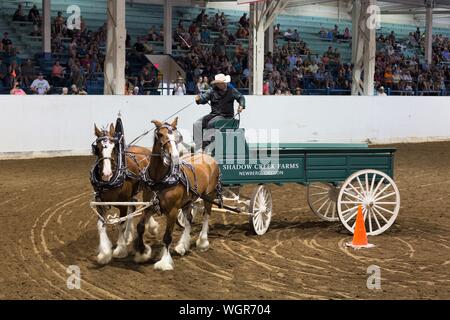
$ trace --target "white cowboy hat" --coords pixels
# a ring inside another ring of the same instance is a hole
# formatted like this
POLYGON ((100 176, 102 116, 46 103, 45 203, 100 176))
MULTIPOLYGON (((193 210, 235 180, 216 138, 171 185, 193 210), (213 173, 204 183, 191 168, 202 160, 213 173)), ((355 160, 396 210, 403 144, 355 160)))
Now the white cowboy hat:
POLYGON ((231 79, 230 75, 218 74, 215 77, 214 81, 212 81, 212 84, 217 83, 230 83, 231 81, 231 79))

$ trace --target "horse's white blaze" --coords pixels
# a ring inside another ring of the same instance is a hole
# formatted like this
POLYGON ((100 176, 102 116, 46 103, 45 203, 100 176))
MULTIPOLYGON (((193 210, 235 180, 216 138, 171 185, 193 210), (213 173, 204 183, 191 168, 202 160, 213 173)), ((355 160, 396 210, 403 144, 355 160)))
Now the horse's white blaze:
POLYGON ((171 160, 174 165, 178 165, 179 163, 179 153, 174 134, 169 134, 168 137, 169 137, 172 151, 171 154, 171 160))
POLYGON ((175 250, 178 254, 183 255, 190 249, 190 245, 191 235, 190 237, 191 226, 185 214, 183 214, 184 226, 184 230, 180 239, 176 247, 175 246, 175 250))
POLYGON ((166 271, 173 270, 174 268, 174 266, 172 258, 170 254, 170 251, 165 247, 164 246, 161 259, 154 265, 154 269, 159 270, 166 271))
POLYGON ((98 228, 100 244, 99 245, 99 253, 97 257, 98 262, 101 264, 105 264, 109 263, 112 257, 112 245, 108 237, 106 228, 106 224, 99 220, 97 223, 97 228, 98 228))
POLYGON ((106 159, 103 160, 103 169, 102 174, 103 180, 108 181, 111 179, 112 175, 112 169, 111 160, 110 160, 114 146, 114 144, 108 141, 103 144, 102 155, 102 157, 106 159))
POLYGON ((209 248, 208 233, 208 229, 209 227, 208 222, 209 216, 208 214, 204 214, 204 218, 201 233, 200 231, 199 237, 196 242, 196 244, 197 248, 203 251, 208 249, 209 248))

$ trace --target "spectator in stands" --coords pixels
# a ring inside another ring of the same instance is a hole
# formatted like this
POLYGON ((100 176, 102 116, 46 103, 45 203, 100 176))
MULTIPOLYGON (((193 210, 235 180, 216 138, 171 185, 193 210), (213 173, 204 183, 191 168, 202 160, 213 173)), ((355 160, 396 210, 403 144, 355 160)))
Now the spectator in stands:
POLYGON ((219 20, 221 21, 221 25, 224 27, 226 27, 228 24, 228 22, 225 16, 225 14, 223 11, 220 15, 219 20))
POLYGON ((184 81, 185 80, 181 77, 179 77, 176 82, 173 89, 173 95, 186 95, 186 87, 184 81))
POLYGON ((33 92, 34 93, 39 95, 43 95, 47 94, 50 89, 50 86, 47 80, 45 80, 42 72, 40 72, 38 76, 33 82, 31 85, 31 89, 33 92))
POLYGON ((299 87, 298 86, 295 90, 295 95, 298 95, 296 96, 302 95, 302 89, 299 87))
POLYGON ((274 39, 277 39, 280 35, 281 37, 281 28, 280 24, 276 24, 278 25, 274 26, 274 39))
POLYGON ((204 43, 209 43, 210 41, 210 32, 206 27, 202 27, 201 36, 201 42, 204 43))
POLYGON ((327 36, 327 32, 323 26, 321 26, 321 28, 319 32, 319 34, 320 38, 324 38, 324 40, 327 36))
POLYGON ((415 33, 414 35, 412 31, 411 33, 410 31, 408 39, 409 39, 409 40, 408 44, 413 47, 417 47, 418 45, 418 43, 415 37, 415 33))
POLYGON ((388 88, 392 88, 393 80, 393 76, 392 69, 389 65, 385 70, 384 75, 384 83, 388 88))
POLYGON ((54 33, 57 34, 65 34, 66 31, 65 20, 63 16, 61 11, 58 11, 57 16, 54 20, 54 33))
POLYGON ((383 86, 380 86, 377 91, 377 95, 380 96, 387 96, 387 93, 386 95, 385 90, 383 86))
POLYGON ((209 82, 209 80, 207 76, 205 76, 204 75, 203 80, 201 87, 201 93, 205 92, 211 88, 209 82))
POLYGON ((202 10, 195 20, 194 21, 200 28, 203 24, 205 15, 206 15, 205 13, 205 9, 202 9, 202 10))
POLYGON ((165 26, 161 25, 160 26, 158 37, 158 41, 164 41, 164 27, 165 26))
POLYGON ((3 61, 2 57, 0 55, 0 81, 5 87, 9 85, 9 77, 8 68, 7 66, 3 61))
POLYGON ((10 94, 13 95, 26 95, 25 91, 20 87, 21 85, 20 81, 16 80, 13 87, 10 91, 10 94))
POLYGON ((300 40, 300 35, 297 29, 294 29, 294 32, 293 32, 291 37, 292 41, 297 42, 301 41, 300 40))
POLYGON ((248 38, 249 33, 248 30, 241 26, 239 26, 237 31, 236 33, 236 37, 239 39, 244 39, 248 38))
POLYGON ((35 77, 35 70, 33 65, 31 59, 27 59, 27 61, 23 64, 22 65, 21 69, 22 77, 22 81, 25 86, 25 87, 29 88, 32 81, 35 77))
POLYGON ((344 31, 343 38, 344 40, 348 40, 352 38, 351 37, 350 31, 348 27, 346 27, 344 31))
POLYGON ((197 81, 196 86, 196 94, 198 94, 202 93, 203 79, 203 78, 204 77, 200 76, 197 81))
MULTIPOLYGON (((147 36, 147 41, 158 41, 158 36, 154 26, 152 25, 148 31, 147 36)), ((131 37, 130 40, 131 42, 131 37)))
POLYGON ((395 43, 396 39, 395 32, 393 31, 392 30, 387 39, 390 41, 392 42, 390 43, 395 43))
POLYGON ((64 87, 63 86, 61 95, 68 95, 68 88, 66 87, 64 87))
POLYGON ((333 30, 330 31, 333 33, 333 38, 334 38, 338 39, 340 35, 339 29, 337 25, 335 25, 333 30))
POLYGON ((41 23, 41 19, 40 15, 39 10, 38 10, 36 5, 33 5, 33 6, 30 10, 28 14, 28 21, 32 22, 35 25, 40 25, 41 23))
POLYGON ((85 79, 83 70, 81 69, 80 62, 77 60, 76 62, 72 63, 71 68, 71 83, 76 85, 76 87, 81 88, 84 86, 85 79))
POLYGON ((61 66, 59 61, 56 61, 53 66, 52 68, 51 77, 52 85, 56 87, 60 87, 63 85, 64 77, 64 68, 61 66))
POLYGON ((240 18, 239 23, 243 28, 248 29, 250 25, 249 22, 249 18, 247 17, 247 13, 244 13, 242 17, 240 18))
POLYGON ((329 30, 327 33, 326 39, 329 41, 333 41, 334 39, 334 35, 333 30, 329 30))
POLYGON ((71 87, 71 95, 87 95, 87 91, 86 93, 83 89, 79 88, 76 84, 73 84, 71 87))
POLYGON ((263 84, 263 95, 270 95, 270 88, 269 81, 267 80, 265 80, 263 84))
MULTIPOLYGON (((130 48, 131 48, 131 37, 129 33, 127 32, 126 36, 125 45, 127 49, 130 48)), ((150 35, 148 35, 148 41, 155 41, 150 38, 150 35)))
POLYGON ((144 66, 141 71, 140 76, 140 84, 143 90, 144 94, 149 94, 151 89, 156 87, 156 81, 155 76, 151 73, 150 69, 145 66, 144 66))
POLYGON ((2 40, 3 49, 7 54, 11 54, 13 46, 11 39, 9 39, 9 34, 8 32, 4 32, 4 36, 2 40))
POLYGON ((26 17, 24 13, 23 12, 22 4, 19 4, 18 7, 13 15, 13 21, 26 21, 26 17))
POLYGON ((421 34, 420 29, 421 28, 417 27, 414 36, 417 43, 420 43, 421 38, 421 34))
POLYGON ((12 60, 9 67, 8 66, 9 82, 9 87, 12 88, 16 80, 17 79, 21 79, 21 70, 20 66, 18 66, 16 61, 14 60, 12 60))
POLYGON ((284 34, 283 37, 284 35, 284 39, 285 41, 289 41, 293 40, 292 38, 293 34, 291 30, 292 29, 288 29, 284 34))

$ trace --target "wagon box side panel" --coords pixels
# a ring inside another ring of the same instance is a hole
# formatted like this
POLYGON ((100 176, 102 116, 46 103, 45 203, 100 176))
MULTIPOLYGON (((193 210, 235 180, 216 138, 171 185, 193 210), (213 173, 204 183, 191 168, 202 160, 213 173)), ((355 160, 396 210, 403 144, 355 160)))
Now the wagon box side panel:
POLYGON ((349 164, 350 174, 360 170, 367 169, 375 169, 385 173, 391 177, 393 177, 393 154, 374 154, 370 155, 356 155, 349 157, 349 164))
POLYGON ((338 154, 340 153, 307 153, 306 160, 306 180, 309 182, 319 181, 328 182, 342 182, 353 173, 365 169, 375 169, 384 172, 393 178, 393 152, 378 152, 374 149, 367 149, 366 152, 349 152, 338 154))
POLYGON ((219 164, 222 176, 222 182, 224 185, 247 184, 278 183, 301 182, 305 182, 305 166, 304 155, 297 155, 294 156, 290 155, 282 155, 277 159, 271 159, 270 162, 259 159, 240 159, 238 158, 229 162, 219 164))

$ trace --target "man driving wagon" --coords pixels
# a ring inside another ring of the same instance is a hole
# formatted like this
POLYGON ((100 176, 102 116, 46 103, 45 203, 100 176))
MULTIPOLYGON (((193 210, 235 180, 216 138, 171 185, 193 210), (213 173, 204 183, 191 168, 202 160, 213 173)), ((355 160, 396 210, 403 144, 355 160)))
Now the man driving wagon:
POLYGON ((212 88, 203 93, 196 96, 195 100, 197 104, 205 104, 210 102, 211 108, 211 112, 205 116, 197 120, 194 124, 193 131, 195 146, 195 151, 204 150, 210 142, 212 135, 211 131, 214 130, 216 122, 222 120, 231 120, 235 117, 234 110, 234 101, 238 101, 239 105, 237 112, 240 113, 245 109, 245 97, 237 90, 228 85, 232 78, 228 75, 218 74, 211 83, 212 88))

